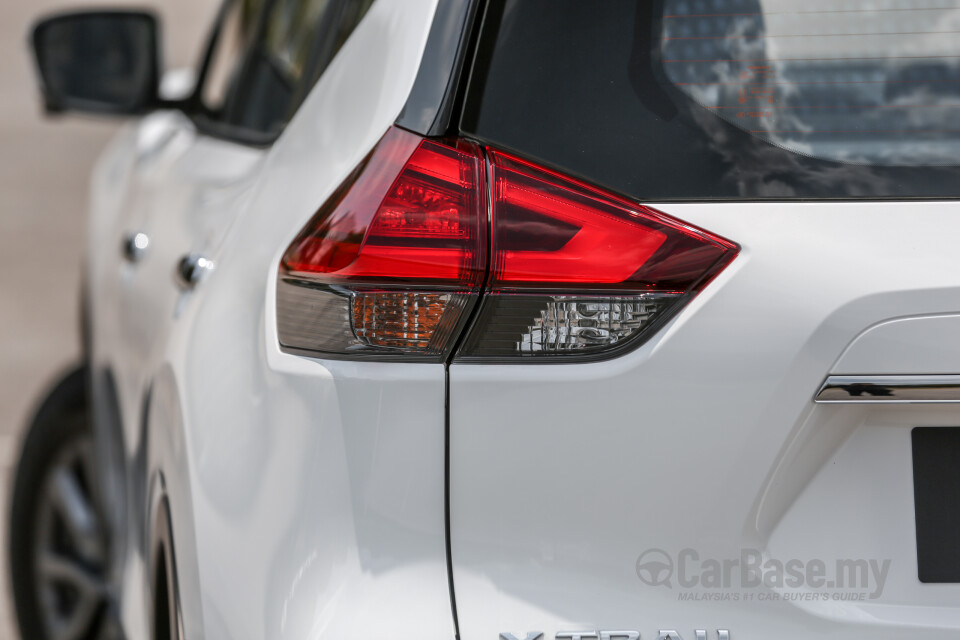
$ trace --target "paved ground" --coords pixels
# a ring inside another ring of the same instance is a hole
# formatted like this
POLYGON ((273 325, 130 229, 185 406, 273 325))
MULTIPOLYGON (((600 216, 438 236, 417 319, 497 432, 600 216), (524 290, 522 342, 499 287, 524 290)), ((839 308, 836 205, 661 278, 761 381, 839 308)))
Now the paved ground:
MULTIPOLYGON (((28 26, 36 16, 55 9, 88 5, 105 6, 103 1, 3 0, 0 4, 0 512, 2 516, 0 566, 0 640, 17 638, 8 595, 6 532, 10 477, 15 464, 23 426, 44 386, 78 358, 77 311, 77 287, 86 209, 86 184, 90 166, 115 126, 110 122, 69 118, 53 121, 42 119, 26 45, 28 26)), ((217 0, 155 0, 154 5, 164 20, 167 60, 170 67, 193 64, 217 0)), ((106 4, 117 5, 126 3, 108 0, 106 4)))

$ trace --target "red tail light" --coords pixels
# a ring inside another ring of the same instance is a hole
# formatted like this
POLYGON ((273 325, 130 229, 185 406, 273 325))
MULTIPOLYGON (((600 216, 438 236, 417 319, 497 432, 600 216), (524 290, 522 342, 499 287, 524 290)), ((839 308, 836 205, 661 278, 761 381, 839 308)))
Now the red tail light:
POLYGON ((566 356, 607 356, 631 345, 671 316, 685 296, 720 270, 735 254, 737 245, 693 228, 656 211, 510 155, 490 149, 493 188, 492 219, 492 271, 480 314, 458 355, 461 359, 566 356))
POLYGON ((278 329, 283 347, 337 357, 401 357, 446 360, 480 297, 485 272, 490 274, 480 310, 468 330, 456 358, 471 359, 565 356, 604 356, 632 345, 675 312, 687 298, 735 257, 736 245, 668 217, 656 211, 496 150, 485 150, 492 173, 491 246, 489 261, 486 249, 487 221, 483 151, 464 140, 449 145, 422 139, 398 129, 391 129, 368 157, 322 207, 288 249, 282 260, 278 286, 278 329))
POLYGON ((481 216, 481 165, 477 149, 465 143, 459 149, 424 140, 400 129, 391 129, 359 168, 320 210, 292 244, 283 258, 283 265, 289 273, 329 284, 362 282, 449 285, 457 288, 478 286, 483 278, 485 223, 481 216))
POLYGON ((400 356, 435 360, 445 358, 479 294, 485 268, 486 218, 483 214, 482 168, 479 150, 468 143, 447 146, 423 139, 399 129, 391 129, 292 243, 282 259, 278 293, 278 330, 282 346, 332 356, 400 356))

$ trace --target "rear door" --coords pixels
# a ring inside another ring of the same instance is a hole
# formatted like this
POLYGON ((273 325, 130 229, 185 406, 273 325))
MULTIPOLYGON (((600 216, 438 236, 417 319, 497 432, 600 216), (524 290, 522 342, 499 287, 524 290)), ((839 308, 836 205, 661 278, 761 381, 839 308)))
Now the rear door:
MULTIPOLYGON (((571 1, 503 0, 488 4, 466 95, 462 133, 552 172, 596 186, 611 197, 638 202, 737 245, 737 256, 692 297, 624 349, 597 347, 613 334, 577 296, 596 295, 597 275, 553 280, 545 305, 492 309, 489 294, 476 321, 498 323, 485 335, 496 361, 455 361, 450 366, 450 540, 456 607, 461 638, 716 638, 945 638, 960 629, 960 574, 954 534, 959 510, 956 376, 960 371, 960 259, 955 240, 960 232, 960 44, 960 11, 943 3, 881 2, 867 5, 785 0, 611 0, 601 5, 571 1)), ((581 233, 574 228, 525 251, 550 253, 581 233)))
POLYGON ((181 260, 193 254, 211 258, 238 209, 237 201, 249 186, 263 150, 223 136, 214 136, 205 131, 221 118, 231 77, 236 76, 255 34, 263 3, 251 2, 242 11, 239 2, 226 1, 213 29, 208 60, 200 71, 200 90, 196 92, 197 114, 168 109, 151 113, 122 134, 108 151, 95 178, 95 194, 112 192, 121 184, 125 189, 116 219, 106 218, 101 207, 94 212, 94 225, 105 224, 111 228, 95 228, 91 237, 92 279, 98 301, 95 346, 118 387, 123 423, 129 431, 123 441, 135 448, 139 438, 141 405, 169 330, 188 302, 192 285, 181 277, 178 267, 181 260), (124 175, 124 183, 116 182, 115 174, 124 175))
MULTIPOLYGON (((101 287, 96 325, 99 364, 116 384, 123 435, 110 434, 110 442, 124 442, 132 511, 130 519, 138 529, 150 520, 148 491, 157 483, 155 472, 167 464, 162 443, 169 444, 176 419, 171 409, 178 391, 171 387, 170 360, 180 353, 176 329, 203 301, 205 280, 214 273, 225 237, 248 204, 272 145, 336 51, 369 8, 372 0, 229 0, 224 3, 200 69, 198 90, 184 109, 154 112, 136 125, 108 156, 104 166, 131 160, 127 153, 135 151, 122 219, 113 222, 107 238, 96 232, 95 286, 101 287), (120 249, 103 257, 103 245, 120 249)), ((182 468, 166 468, 167 490, 178 512, 187 513, 191 502, 182 468)), ((188 630, 199 632, 198 600, 183 601, 188 630)), ((174 519, 174 532, 189 542, 193 536, 189 518, 174 519)), ((182 581, 196 584, 196 568, 186 561, 180 569, 182 581)), ((150 544, 149 535, 136 534, 127 551, 137 552, 136 543, 150 544)), ((128 528, 118 512, 115 525, 118 538, 128 528)), ((125 580, 147 580, 132 573, 125 580)))

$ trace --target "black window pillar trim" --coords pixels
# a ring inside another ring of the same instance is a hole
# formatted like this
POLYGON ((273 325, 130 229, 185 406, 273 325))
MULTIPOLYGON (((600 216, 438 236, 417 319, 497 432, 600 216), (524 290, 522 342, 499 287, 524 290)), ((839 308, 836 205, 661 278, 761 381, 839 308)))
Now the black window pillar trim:
POLYGON ((481 0, 439 0, 416 78, 410 94, 396 122, 398 126, 427 137, 444 135, 449 132, 450 126, 461 78, 472 40, 475 20, 481 0))

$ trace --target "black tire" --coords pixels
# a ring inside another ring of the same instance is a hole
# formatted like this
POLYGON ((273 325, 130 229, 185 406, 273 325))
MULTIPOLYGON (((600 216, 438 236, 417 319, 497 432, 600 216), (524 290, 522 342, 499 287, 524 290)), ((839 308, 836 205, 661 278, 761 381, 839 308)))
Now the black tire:
MULTIPOLYGON (((41 601, 43 591, 40 583, 38 553, 41 549, 41 512, 45 496, 44 492, 56 465, 60 464, 71 447, 92 447, 92 432, 88 414, 86 368, 78 368, 61 378, 47 394, 35 414, 24 439, 14 482, 9 523, 9 555, 15 608, 22 639, 27 640, 46 640, 51 623, 51 617, 41 601)), ((104 602, 95 604, 97 611, 82 625, 84 629, 67 635, 84 640, 100 637, 107 597, 104 592, 104 602)), ((102 575, 103 567, 88 563, 83 566, 84 571, 95 577, 102 575)), ((91 483, 77 484, 87 492, 91 502, 95 490, 91 483)))

